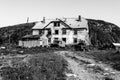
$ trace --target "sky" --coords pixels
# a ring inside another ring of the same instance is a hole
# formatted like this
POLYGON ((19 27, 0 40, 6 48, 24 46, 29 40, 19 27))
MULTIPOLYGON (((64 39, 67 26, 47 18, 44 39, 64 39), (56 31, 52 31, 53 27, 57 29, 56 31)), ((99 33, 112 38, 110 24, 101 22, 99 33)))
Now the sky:
POLYGON ((28 22, 27 21, 27 17, 29 17, 29 22, 40 21, 41 21, 43 17, 46 17, 48 19, 57 18, 70 17, 78 17, 78 15, 81 15, 83 17, 93 19, 98 19, 113 23, 119 26, 120 26, 120 0, 0 0, 0 27, 8 26, 10 25, 14 25, 24 23, 28 22))

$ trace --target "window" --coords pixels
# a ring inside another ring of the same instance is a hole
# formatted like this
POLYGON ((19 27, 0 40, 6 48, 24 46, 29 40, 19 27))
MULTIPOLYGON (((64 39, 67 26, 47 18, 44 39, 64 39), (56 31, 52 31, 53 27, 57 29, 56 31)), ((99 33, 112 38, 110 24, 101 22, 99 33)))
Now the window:
POLYGON ((66 38, 62 38, 62 41, 66 42, 66 38))
POLYGON ((60 22, 54 22, 54 27, 56 27, 60 26, 60 22))
POLYGON ((54 42, 52 43, 58 44, 59 43, 59 39, 58 41, 59 38, 54 38, 54 42))
POLYGON ((59 30, 55 30, 55 35, 58 35, 59 34, 59 30))
POLYGON ((57 24, 58 23, 54 22, 54 26, 57 26, 57 24))
POLYGON ((51 35, 51 30, 48 30, 48 34, 51 35))
POLYGON ((66 30, 64 30, 63 29, 62 34, 66 34, 66 30))
POLYGON ((77 30, 74 30, 74 35, 77 35, 77 30))
POLYGON ((77 43, 77 38, 74 38, 74 43, 77 43))
POLYGON ((51 38, 48 38, 48 42, 51 42, 51 38))

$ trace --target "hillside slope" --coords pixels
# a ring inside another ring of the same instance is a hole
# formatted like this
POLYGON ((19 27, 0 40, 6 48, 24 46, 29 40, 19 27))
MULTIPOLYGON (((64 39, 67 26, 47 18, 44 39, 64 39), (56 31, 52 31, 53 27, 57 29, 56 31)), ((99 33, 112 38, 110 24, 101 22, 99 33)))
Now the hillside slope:
POLYGON ((88 19, 88 24, 90 33, 89 31, 89 33, 91 41, 91 44, 94 46, 99 47, 103 47, 109 45, 107 46, 111 45, 112 42, 120 42, 120 28, 114 24, 100 20, 98 20, 88 19))
POLYGON ((13 43, 17 43, 19 39, 20 39, 27 34, 31 34, 31 30, 32 28, 35 24, 35 22, 31 22, 33 23, 25 23, 11 26, 7 26, 7 27, 0 28, 0 44, 6 43, 10 43, 8 42, 13 43))
MULTIPOLYGON (((86 20, 88 20, 88 24, 90 32, 89 32, 91 43, 93 46, 98 47, 102 47, 108 45, 109 45, 113 42, 120 42, 120 28, 114 24, 100 20, 88 19, 86 20)), ((11 26, 0 28, 0 44, 5 43, 11 42, 12 43, 17 43, 20 38, 21 40, 21 37, 27 34, 31 34, 31 30, 32 28, 35 24, 35 22, 31 23, 26 23, 17 25, 11 26)))

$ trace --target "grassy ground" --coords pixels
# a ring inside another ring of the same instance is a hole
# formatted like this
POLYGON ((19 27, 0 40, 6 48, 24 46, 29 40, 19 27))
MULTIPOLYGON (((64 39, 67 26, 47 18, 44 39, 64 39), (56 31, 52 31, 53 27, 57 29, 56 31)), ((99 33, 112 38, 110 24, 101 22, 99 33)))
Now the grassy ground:
MULTIPOLYGON (((13 61, 17 63, 14 63, 14 65, 18 67, 12 67, 8 65, 9 66, 2 67, 0 73, 3 78, 3 80, 63 80, 65 79, 65 75, 64 73, 66 70, 67 63, 62 57, 55 54, 54 53, 55 51, 70 50, 71 50, 70 48, 66 49, 68 48, 63 49, 61 48, 38 48, 40 47, 32 48, 28 48, 8 47, 10 48, 2 49, 0 51, 1 56, 8 56, 6 55, 15 56, 19 54, 22 55, 28 55, 26 54, 32 55, 32 56, 28 62, 28 63, 20 61, 23 59, 14 58, 13 61)), ((76 53, 81 56, 87 57, 88 58, 92 58, 97 61, 102 61, 104 63, 110 64, 114 69, 119 70, 120 70, 120 52, 118 52, 115 50, 98 50, 94 49, 96 50, 85 51, 87 52, 74 51, 74 53, 76 53)), ((3 60, 9 61, 9 59, 3 58, 1 57, 0 61, 5 61, 3 60)), ((1 66, 3 65, 1 64, 0 64, 1 66)))
MULTIPOLYGON (((27 49, 19 48, 14 48, 12 49, 7 49, 1 50, 2 56, 4 56, 4 55, 8 56, 8 55, 12 57, 14 56, 14 58, 15 59, 5 58, 1 57, 1 62, 7 60, 6 63, 8 60, 8 62, 10 61, 12 65, 12 68, 8 63, 8 65, 1 68, 1 73, 0 71, 1 76, 3 79, 4 80, 65 80, 65 73, 64 73, 66 69, 67 63, 62 57, 55 54, 54 53, 55 50, 47 48, 33 48, 29 49, 25 48, 27 49), (27 62, 23 62, 23 59, 18 60, 18 58, 15 58, 18 54, 22 55, 26 55, 28 54, 32 56, 30 58, 27 62), (9 54, 13 54, 13 55, 9 55, 9 54), (19 52, 23 51, 22 52, 22 53, 19 52)), ((2 63, 1 66, 3 65, 2 63)))

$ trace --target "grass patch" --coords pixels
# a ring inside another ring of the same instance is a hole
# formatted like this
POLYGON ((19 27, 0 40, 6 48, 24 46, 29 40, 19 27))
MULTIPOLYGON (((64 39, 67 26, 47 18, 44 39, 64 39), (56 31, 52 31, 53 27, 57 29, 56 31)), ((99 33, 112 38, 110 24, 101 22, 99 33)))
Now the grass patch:
POLYGON ((28 62, 28 63, 23 62, 21 61, 22 62, 19 61, 18 63, 14 63, 14 67, 9 67, 11 66, 5 67, 2 68, 0 73, 3 78, 3 80, 65 80, 65 76, 66 77, 64 72, 66 71, 67 67, 67 63, 62 57, 57 55, 58 54, 54 54, 54 52, 50 51, 49 53, 48 51, 44 52, 39 51, 39 48, 35 48, 28 50, 24 50, 24 53, 27 54, 32 54, 33 56, 28 62))

